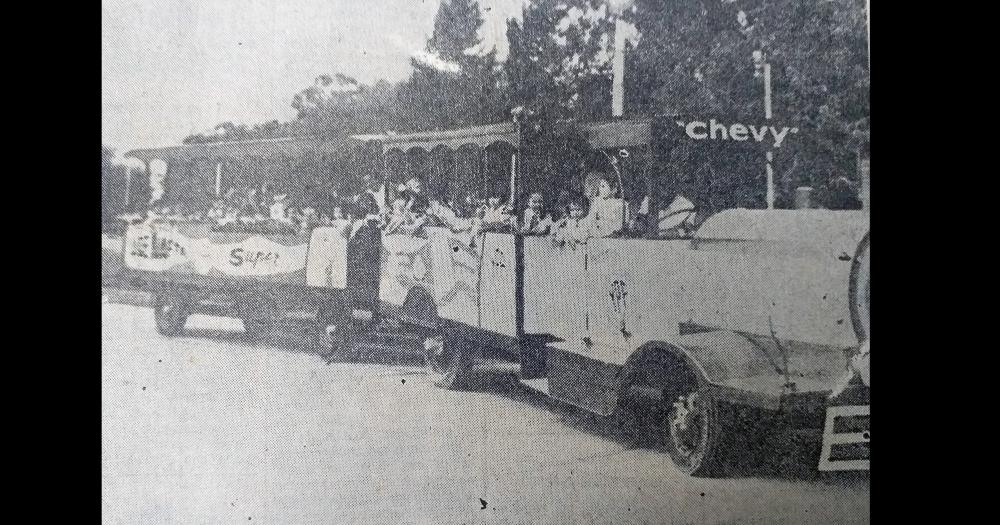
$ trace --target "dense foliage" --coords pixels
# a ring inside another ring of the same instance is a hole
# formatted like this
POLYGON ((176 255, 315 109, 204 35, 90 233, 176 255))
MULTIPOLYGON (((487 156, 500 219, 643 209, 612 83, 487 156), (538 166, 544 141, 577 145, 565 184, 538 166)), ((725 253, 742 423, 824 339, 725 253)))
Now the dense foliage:
MULTIPOLYGON (((797 125, 805 130, 796 146, 782 151, 775 160, 780 187, 779 204, 787 205, 794 187, 805 184, 821 187, 834 176, 856 177, 856 152, 870 141, 870 79, 863 0, 634 0, 621 16, 639 31, 626 49, 626 117, 660 114, 720 115, 747 122, 763 122, 763 85, 759 67, 765 60, 772 68, 774 122, 797 125)), ((395 84, 383 80, 367 86, 342 71, 322 75, 291 99, 298 116, 292 121, 247 125, 224 122, 213 133, 189 136, 184 143, 287 136, 342 136, 353 133, 404 132, 491 123, 510 119, 511 110, 518 107, 542 123, 563 120, 591 121, 610 118, 611 94, 610 58, 615 20, 605 0, 531 0, 524 5, 521 19, 508 21, 509 56, 501 62, 493 50, 483 50, 478 32, 484 18, 476 0, 442 0, 426 50, 412 59, 412 76, 395 84)), ((762 198, 757 194, 748 197, 752 202, 762 198)))

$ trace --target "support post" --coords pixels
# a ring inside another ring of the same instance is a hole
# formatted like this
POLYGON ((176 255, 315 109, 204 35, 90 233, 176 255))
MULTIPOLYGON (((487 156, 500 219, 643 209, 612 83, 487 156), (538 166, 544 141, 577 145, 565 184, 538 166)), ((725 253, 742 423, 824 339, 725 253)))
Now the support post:
POLYGON ((126 176, 124 196, 123 213, 131 213, 131 196, 132 174, 132 168, 126 165, 125 168, 126 172, 126 176))
POLYGON ((222 191, 222 161, 217 161, 215 167, 215 194, 216 198, 221 197, 222 191))

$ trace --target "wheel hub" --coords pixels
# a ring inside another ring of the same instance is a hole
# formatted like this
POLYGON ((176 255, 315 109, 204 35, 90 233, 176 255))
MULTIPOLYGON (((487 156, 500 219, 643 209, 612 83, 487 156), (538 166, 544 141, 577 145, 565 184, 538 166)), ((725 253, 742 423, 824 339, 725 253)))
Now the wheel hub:
POLYGON ((698 398, 697 392, 686 396, 681 396, 673 403, 672 407, 670 424, 674 439, 677 444, 679 450, 687 454, 692 453, 697 447, 700 439, 699 412, 697 408, 698 398))

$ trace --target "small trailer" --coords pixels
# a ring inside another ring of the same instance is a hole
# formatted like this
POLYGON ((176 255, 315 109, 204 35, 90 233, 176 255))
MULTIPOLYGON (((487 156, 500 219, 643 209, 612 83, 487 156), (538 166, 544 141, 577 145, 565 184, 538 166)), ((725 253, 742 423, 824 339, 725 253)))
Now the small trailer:
MULTIPOLYGON (((323 348, 329 347, 328 327, 343 325, 342 317, 351 310, 341 282, 340 286, 307 286, 307 261, 317 256, 311 246, 323 243, 312 238, 334 234, 333 228, 304 230, 272 221, 234 222, 221 227, 216 221, 160 217, 130 224, 122 240, 117 262, 105 253, 105 275, 113 272, 117 283, 152 293, 157 330, 163 335, 178 335, 190 314, 207 314, 241 319, 249 336, 258 337, 272 332, 277 324, 297 324, 323 348)), ((365 147, 356 141, 331 138, 298 137, 187 145, 130 151, 125 155, 144 162, 147 176, 152 176, 152 166, 161 161, 166 167, 164 200, 173 205, 222 199, 229 191, 261 190, 264 185, 280 181, 270 180, 260 167, 270 163, 282 168, 284 177, 297 159, 312 159, 341 178, 357 169, 355 157, 366 157, 365 147)), ((293 178, 284 182, 289 185, 303 183, 293 178)))
POLYGON ((129 225, 124 240, 124 261, 129 280, 139 288, 152 293, 156 327, 160 334, 171 336, 180 334, 187 319, 192 313, 241 318, 249 335, 257 337, 270 333, 279 322, 297 322, 314 331, 319 341, 324 335, 324 327, 333 323, 340 310, 343 289, 306 287, 306 273, 310 233, 271 233, 221 232, 212 224, 191 222, 149 221, 144 223, 129 225))

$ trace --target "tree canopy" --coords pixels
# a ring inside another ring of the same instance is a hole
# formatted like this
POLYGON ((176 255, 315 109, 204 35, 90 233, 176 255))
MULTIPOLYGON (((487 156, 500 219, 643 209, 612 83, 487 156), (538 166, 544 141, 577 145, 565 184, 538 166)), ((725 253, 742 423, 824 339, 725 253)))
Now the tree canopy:
MULTIPOLYGON (((763 84, 759 66, 765 62, 771 65, 774 119, 808 129, 800 143, 777 161, 782 198, 788 198, 796 184, 821 184, 834 176, 854 176, 855 151, 870 140, 870 80, 863 0, 635 0, 621 16, 638 30, 637 42, 626 47, 625 117, 671 114, 724 115, 757 123, 763 119, 763 84)), ((287 136, 318 136, 429 130, 491 123, 509 119, 513 108, 519 107, 538 121, 610 119, 611 115, 611 56, 615 23, 605 0, 532 0, 524 5, 520 19, 507 21, 508 55, 502 62, 481 43, 482 10, 477 0, 442 0, 426 48, 411 59, 412 73, 405 81, 363 84, 345 72, 326 72, 291 98, 297 116, 291 121, 250 124, 221 123, 213 133, 188 136, 184 143, 287 136)))

